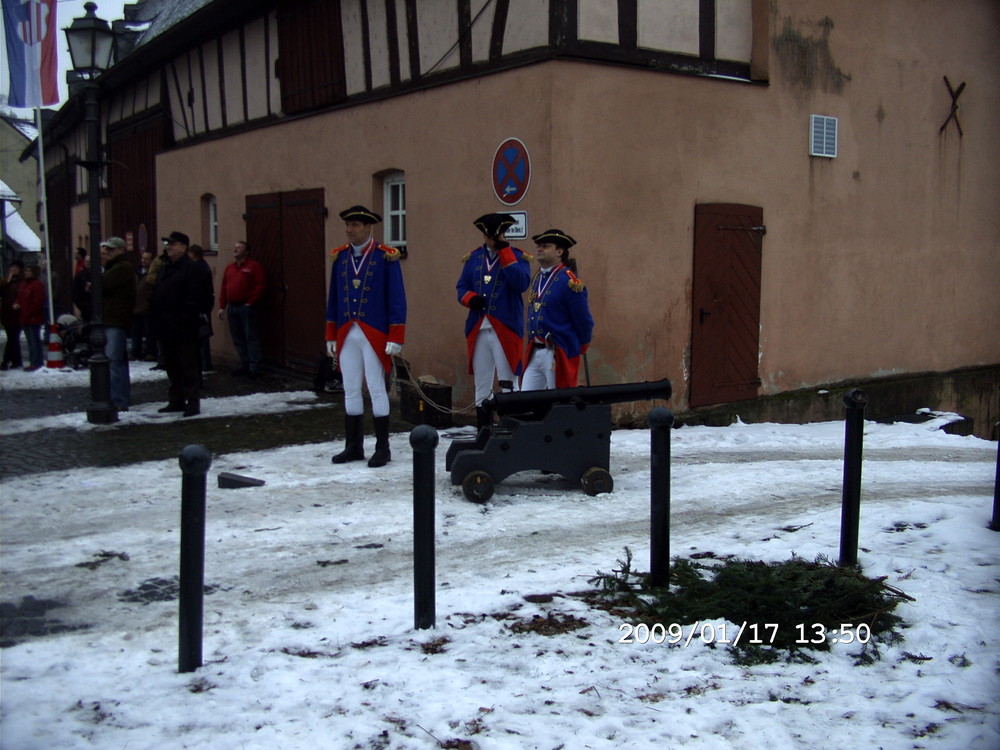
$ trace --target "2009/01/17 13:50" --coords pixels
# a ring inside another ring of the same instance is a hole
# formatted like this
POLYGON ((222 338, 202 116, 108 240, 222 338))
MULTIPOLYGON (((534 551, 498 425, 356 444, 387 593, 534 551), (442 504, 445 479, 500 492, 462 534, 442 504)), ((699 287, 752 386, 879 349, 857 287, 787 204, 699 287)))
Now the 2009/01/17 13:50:
MULTIPOLYGON (((743 622, 732 640, 727 637, 728 623, 703 623, 699 620, 689 627, 674 623, 665 626, 661 623, 655 623, 651 626, 644 623, 621 623, 618 628, 622 635, 617 642, 623 644, 650 643, 688 646, 696 639, 706 644, 738 645, 742 642, 748 645, 758 645, 773 644, 777 637, 779 629, 779 623, 753 623, 743 622)), ((833 644, 869 643, 872 631, 867 624, 842 624, 838 627, 829 628, 823 623, 800 624, 794 625, 797 635, 794 641, 796 645, 817 645, 828 641, 833 644)))

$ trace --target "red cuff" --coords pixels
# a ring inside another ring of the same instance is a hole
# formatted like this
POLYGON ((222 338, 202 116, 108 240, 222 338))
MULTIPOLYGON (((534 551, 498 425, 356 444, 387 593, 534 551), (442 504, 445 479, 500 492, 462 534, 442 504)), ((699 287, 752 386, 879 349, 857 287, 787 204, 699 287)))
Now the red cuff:
POLYGON ((517 259, 512 248, 508 246, 499 251, 498 253, 502 267, 507 267, 517 262, 517 259))
POLYGON ((470 291, 462 296, 461 303, 464 306, 469 307, 469 302, 478 295, 474 292, 470 291))
POLYGON ((334 321, 326 321, 325 338, 326 341, 336 341, 337 326, 334 321))
POLYGON ((388 341, 402 345, 404 343, 405 335, 405 324, 392 324, 389 326, 388 337, 388 341))

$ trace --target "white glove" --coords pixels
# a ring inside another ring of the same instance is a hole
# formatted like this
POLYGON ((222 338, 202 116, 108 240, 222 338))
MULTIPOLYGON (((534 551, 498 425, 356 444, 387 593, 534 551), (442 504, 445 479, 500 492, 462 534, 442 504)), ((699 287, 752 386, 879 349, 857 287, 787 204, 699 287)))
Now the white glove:
POLYGON ((402 347, 400 344, 393 342, 388 342, 386 345, 385 352, 387 355, 392 356, 399 354, 401 351, 402 347))
POLYGON ((335 340, 331 340, 326 342, 326 347, 328 356, 332 358, 336 358, 337 345, 335 340))

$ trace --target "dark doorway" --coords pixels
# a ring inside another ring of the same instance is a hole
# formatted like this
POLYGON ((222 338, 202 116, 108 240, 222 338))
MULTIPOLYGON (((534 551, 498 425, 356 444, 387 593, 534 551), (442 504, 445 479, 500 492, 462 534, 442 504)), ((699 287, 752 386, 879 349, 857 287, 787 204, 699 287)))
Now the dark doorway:
POLYGON ((762 237, 764 233, 761 208, 734 204, 704 204, 695 207, 695 219, 692 300, 692 325, 689 404, 693 407, 755 398, 759 386, 758 369, 762 237))
POLYGON ((251 249, 251 256, 263 266, 268 285, 261 309, 262 354, 266 362, 311 373, 315 368, 317 359, 324 351, 326 289, 325 276, 325 218, 324 193, 322 188, 281 193, 246 196, 247 240, 251 249))

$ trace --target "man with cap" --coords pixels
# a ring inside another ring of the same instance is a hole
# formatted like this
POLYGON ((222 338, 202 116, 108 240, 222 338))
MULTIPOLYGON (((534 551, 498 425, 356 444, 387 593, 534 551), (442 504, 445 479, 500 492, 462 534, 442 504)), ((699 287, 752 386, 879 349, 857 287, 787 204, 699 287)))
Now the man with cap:
POLYGON ((101 262, 104 269, 101 279, 102 317, 106 339, 105 354, 109 361, 110 391, 111 400, 119 411, 128 410, 130 402, 130 376, 127 352, 127 341, 132 325, 136 296, 136 277, 132 263, 125 257, 126 243, 122 238, 113 236, 100 243, 101 262))
POLYGON ((589 308, 587 289, 571 269, 576 264, 569 256, 569 250, 577 241, 559 229, 550 229, 532 238, 536 245, 536 257, 540 269, 530 283, 525 359, 527 363, 521 383, 521 390, 535 390, 572 387, 578 386, 580 358, 590 344, 594 324, 589 308))
POLYGON ((198 336, 202 315, 210 315, 214 302, 214 290, 210 273, 190 259, 187 251, 190 244, 188 236, 180 232, 172 232, 168 237, 164 237, 166 260, 158 272, 152 300, 153 328, 159 342, 164 365, 169 381, 169 402, 159 412, 183 412, 184 417, 200 414, 200 370, 198 336))
POLYGON ((530 256, 505 241, 505 233, 516 221, 508 213, 489 213, 472 222, 484 235, 484 244, 465 257, 463 270, 456 285, 459 303, 470 310, 465 325, 469 372, 474 375, 477 428, 490 425, 491 414, 480 405, 493 392, 494 376, 501 382, 508 381, 513 389, 522 367, 521 351, 524 328, 524 307, 522 295, 530 284, 530 256))
POLYGON ((364 406, 361 385, 366 382, 371 399, 376 442, 375 451, 368 462, 369 467, 382 467, 391 460, 389 441, 389 404, 385 378, 392 366, 392 356, 400 352, 405 336, 406 302, 399 250, 377 243, 372 236, 373 225, 381 222, 382 217, 363 206, 354 206, 339 213, 344 222, 348 243, 333 249, 326 322, 327 351, 331 358, 339 358, 345 396, 345 449, 331 458, 333 464, 364 460, 364 406))

